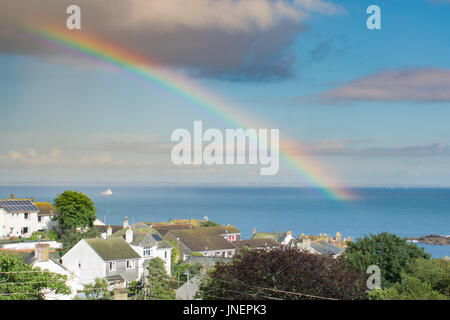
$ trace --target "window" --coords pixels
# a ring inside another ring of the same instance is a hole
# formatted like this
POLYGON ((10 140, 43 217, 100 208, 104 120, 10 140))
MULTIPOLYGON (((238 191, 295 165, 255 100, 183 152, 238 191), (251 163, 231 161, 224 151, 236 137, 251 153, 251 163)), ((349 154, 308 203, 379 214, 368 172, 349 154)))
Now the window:
POLYGON ((38 222, 41 222, 42 221, 42 217, 40 216, 38 216, 38 222))
POLYGON ((108 272, 109 271, 115 271, 116 268, 115 263, 116 262, 111 261, 107 263, 108 272))
POLYGON ((24 218, 25 220, 29 219, 29 214, 28 213, 24 213, 24 218))
POLYGON ((164 251, 164 256, 166 260, 167 258, 167 251, 164 251))
POLYGON ((126 268, 129 269, 133 268, 134 265, 132 260, 127 260, 126 268))
POLYGON ((150 247, 144 247, 144 256, 150 256, 152 255, 152 251, 150 247))
POLYGON ((23 227, 21 231, 22 236, 23 235, 28 234, 28 227, 23 227))

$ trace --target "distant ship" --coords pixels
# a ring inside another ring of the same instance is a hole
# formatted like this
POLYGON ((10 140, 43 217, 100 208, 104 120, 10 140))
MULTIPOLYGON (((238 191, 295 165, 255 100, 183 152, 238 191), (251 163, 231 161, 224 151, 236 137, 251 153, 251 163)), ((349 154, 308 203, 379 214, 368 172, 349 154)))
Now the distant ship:
POLYGON ((101 193, 102 196, 109 197, 113 195, 112 190, 108 188, 108 189, 101 193))

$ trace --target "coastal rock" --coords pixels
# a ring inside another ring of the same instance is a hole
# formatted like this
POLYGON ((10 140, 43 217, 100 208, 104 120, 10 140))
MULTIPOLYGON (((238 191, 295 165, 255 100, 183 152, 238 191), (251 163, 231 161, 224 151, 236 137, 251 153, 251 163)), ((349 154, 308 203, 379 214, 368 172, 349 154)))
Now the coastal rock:
POLYGON ((418 242, 427 244, 444 245, 450 245, 450 236, 443 236, 435 234, 433 234, 429 235, 423 236, 419 238, 408 238, 408 240, 418 241, 418 242))

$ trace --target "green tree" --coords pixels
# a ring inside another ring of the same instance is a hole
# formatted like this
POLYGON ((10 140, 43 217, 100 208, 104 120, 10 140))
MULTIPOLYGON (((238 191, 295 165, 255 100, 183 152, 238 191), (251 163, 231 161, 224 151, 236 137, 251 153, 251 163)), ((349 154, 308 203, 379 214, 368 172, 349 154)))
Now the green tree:
POLYGON ((146 298, 162 300, 170 299, 174 299, 175 296, 173 291, 170 286, 171 280, 165 269, 164 262, 161 258, 153 258, 148 261, 145 266, 144 283, 144 294, 146 298))
POLYGON ((96 278, 94 283, 90 284, 86 284, 85 283, 83 292, 86 296, 88 300, 108 300, 111 298, 111 294, 109 290, 109 286, 107 280, 103 278, 96 278))
POLYGON ((54 200, 54 206, 56 210, 56 220, 64 233, 64 230, 91 227, 96 218, 95 213, 95 208, 93 202, 85 195, 79 192, 68 190, 70 191, 65 191, 54 200))
POLYGON ((390 287, 385 289, 379 289, 368 291, 369 299, 374 300, 444 300, 448 299, 446 296, 433 289, 430 283, 420 281, 420 279, 410 275, 403 275, 402 283, 397 283, 390 287))
POLYGON ((142 280, 134 280, 130 282, 127 287, 128 295, 130 297, 134 297, 131 299, 142 299, 143 297, 143 287, 142 280))
POLYGON ((418 279, 422 282, 430 285, 432 289, 444 295, 450 299, 450 261, 442 259, 434 259, 430 260, 424 259, 417 259, 408 265, 406 269, 405 274, 412 276, 418 279))
POLYGON ((34 268, 24 263, 20 257, 0 254, 0 299, 9 300, 40 300, 44 299, 44 295, 41 291, 48 290, 53 291, 57 294, 70 294, 71 292, 69 288, 66 284, 67 277, 65 276, 41 270, 40 268, 34 268))
POLYGON ((186 272, 189 272, 190 279, 191 278, 199 274, 200 274, 203 269, 203 267, 201 263, 197 262, 195 263, 181 263, 177 264, 174 268, 173 275, 173 277, 181 282, 185 282, 187 281, 187 277, 186 272))
POLYGON ((424 249, 417 247, 417 245, 409 243, 404 239, 400 238, 395 235, 384 232, 376 235, 372 234, 349 244, 349 246, 341 257, 348 263, 356 267, 364 273, 370 265, 379 265, 381 272, 381 285, 383 288, 388 287, 396 283, 401 281, 401 275, 409 263, 418 258, 428 259, 432 258, 429 254, 425 253, 424 249))
POLYGON ((216 226, 220 226, 220 224, 213 221, 211 221, 207 220, 209 221, 204 221, 200 222, 199 226, 202 227, 216 226))

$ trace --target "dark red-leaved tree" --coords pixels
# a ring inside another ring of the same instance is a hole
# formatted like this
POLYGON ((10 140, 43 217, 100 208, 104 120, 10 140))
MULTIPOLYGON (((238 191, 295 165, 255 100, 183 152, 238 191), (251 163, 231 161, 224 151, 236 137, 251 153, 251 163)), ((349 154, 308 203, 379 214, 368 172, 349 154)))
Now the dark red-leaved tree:
POLYGON ((335 259, 331 257, 307 253, 297 249, 279 250, 270 251, 260 250, 251 250, 246 252, 229 264, 217 264, 201 284, 198 296, 204 300, 213 299, 321 299, 325 298, 338 299, 366 299, 366 283, 367 275, 349 265, 341 259, 335 259))

